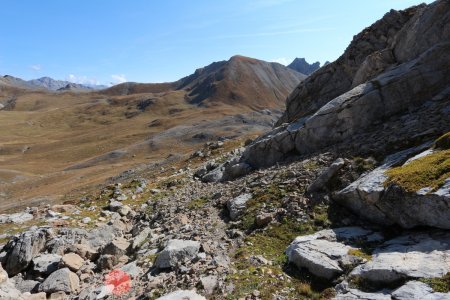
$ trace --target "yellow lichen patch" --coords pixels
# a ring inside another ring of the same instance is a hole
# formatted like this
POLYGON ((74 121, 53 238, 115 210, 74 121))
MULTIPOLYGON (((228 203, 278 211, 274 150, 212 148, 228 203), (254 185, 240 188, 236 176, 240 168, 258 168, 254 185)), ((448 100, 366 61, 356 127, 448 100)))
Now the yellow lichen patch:
POLYGON ((444 151, 439 151, 413 161, 406 165, 394 168, 388 171, 387 170, 388 179, 386 182, 387 185, 393 183, 403 187, 406 191, 415 192, 423 188, 429 187, 435 190, 444 184, 445 180, 450 177, 450 150, 442 150, 444 151))
POLYGON ((450 132, 447 133, 443 135, 435 141, 435 147, 439 149, 450 149, 450 132))
POLYGON ((361 249, 350 249, 348 252, 349 255, 356 256, 367 260, 371 260, 372 258, 371 254, 370 254, 365 251, 361 249))

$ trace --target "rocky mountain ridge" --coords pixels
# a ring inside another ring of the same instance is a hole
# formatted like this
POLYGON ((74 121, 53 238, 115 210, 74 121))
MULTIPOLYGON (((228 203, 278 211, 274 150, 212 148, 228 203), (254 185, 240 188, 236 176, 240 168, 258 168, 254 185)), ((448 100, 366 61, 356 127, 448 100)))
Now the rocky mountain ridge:
POLYGON ((42 77, 40 78, 27 81, 29 83, 34 86, 38 87, 42 87, 52 91, 65 90, 67 90, 67 87, 70 87, 70 89, 83 90, 97 90, 106 88, 106 86, 100 85, 88 85, 75 83, 67 81, 60 80, 56 80, 52 78, 48 77, 42 77))
MULTIPOLYGON (((309 75, 321 67, 319 62, 318 61, 311 64, 308 63, 305 59, 306 58, 295 58, 287 67, 292 69, 300 73, 307 75, 309 75)), ((328 61, 323 64, 325 65, 329 64, 329 62, 328 61)))
POLYGON ((155 84, 125 83, 114 86, 102 92, 109 95, 125 95, 148 92, 161 92, 173 90, 186 91, 185 100, 192 104, 207 106, 215 105, 219 102, 231 105, 240 105, 247 106, 253 109, 276 108, 282 107, 286 97, 293 88, 307 76, 277 63, 271 63, 247 57, 236 55, 225 61, 215 62, 202 68, 197 69, 194 73, 175 82, 155 84))
POLYGON ((91 85, 79 84, 67 81, 57 80, 53 79, 49 77, 43 77, 36 79, 29 80, 27 81, 10 75, 6 75, 1 78, 0 83, 10 86, 18 88, 31 89, 43 89, 52 91, 65 90, 72 89, 70 90, 89 91, 98 90, 106 88, 106 86, 100 85, 91 85))

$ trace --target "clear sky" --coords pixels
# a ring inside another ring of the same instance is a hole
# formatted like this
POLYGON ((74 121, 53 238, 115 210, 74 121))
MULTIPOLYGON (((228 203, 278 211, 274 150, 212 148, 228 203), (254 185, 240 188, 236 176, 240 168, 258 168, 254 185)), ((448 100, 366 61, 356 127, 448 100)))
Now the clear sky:
POLYGON ((392 8, 401 9, 423 2, 416 0, 254 0, 61 0, 2 0, 0 12, 0 74, 7 74, 27 79, 49 76, 58 79, 67 79, 79 83, 94 82, 102 84, 117 83, 123 81, 154 82, 173 81, 190 74, 197 68, 239 54, 269 61, 276 61, 285 64, 297 57, 305 57, 308 62, 334 60, 342 54, 354 35, 380 18, 392 8))

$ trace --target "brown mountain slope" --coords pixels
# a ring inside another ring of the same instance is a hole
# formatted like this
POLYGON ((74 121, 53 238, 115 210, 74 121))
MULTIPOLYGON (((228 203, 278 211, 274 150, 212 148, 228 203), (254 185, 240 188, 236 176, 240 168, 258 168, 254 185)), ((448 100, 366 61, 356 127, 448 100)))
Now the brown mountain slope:
POLYGON ((307 77, 278 63, 271 63, 243 56, 233 56, 229 61, 214 63, 204 68, 198 70, 192 75, 180 80, 180 88, 190 90, 186 97, 190 103, 209 105, 219 102, 235 105, 243 105, 255 109, 280 107, 282 105, 286 95, 290 93, 297 83, 307 77))
POLYGON ((192 74, 172 83, 146 84, 129 82, 114 86, 98 93, 106 95, 126 95, 142 93, 158 93, 176 90, 186 91, 185 99, 188 103, 206 106, 216 105, 220 103, 247 107, 251 109, 280 108, 284 106, 284 100, 297 84, 307 76, 277 63, 271 63, 243 56, 234 56, 227 61, 215 62, 205 67, 198 69, 192 74))
POLYGON ((228 61, 212 64, 177 82, 157 84, 124 83, 102 91, 78 93, 73 91, 57 92, 19 88, 14 84, 17 80, 0 85, 0 165, 0 211, 14 207, 59 201, 79 197, 78 192, 72 192, 79 188, 85 191, 124 171, 163 160, 168 157, 182 157, 200 147, 208 140, 243 138, 256 135, 268 130, 279 116, 278 112, 254 111, 258 108, 281 108, 289 89, 297 84, 303 76, 280 65, 241 57, 234 57, 228 61))

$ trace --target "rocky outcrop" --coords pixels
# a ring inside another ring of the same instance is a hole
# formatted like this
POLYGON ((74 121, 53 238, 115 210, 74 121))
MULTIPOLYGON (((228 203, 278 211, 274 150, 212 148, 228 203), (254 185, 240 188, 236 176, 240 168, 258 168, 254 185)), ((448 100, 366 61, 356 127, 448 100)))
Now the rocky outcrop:
POLYGON ((442 278, 450 271, 449 248, 450 235, 447 231, 413 232, 385 241, 382 236, 378 233, 358 227, 345 227, 331 230, 323 230, 311 235, 297 237, 286 250, 289 262, 300 268, 304 268, 316 276, 330 280, 342 275, 341 282, 336 286, 337 296, 333 299, 447 299, 450 294, 437 293, 424 283, 415 280, 422 278, 442 278), (374 249, 371 254, 365 254, 365 258, 361 256, 363 252, 354 245, 371 245, 374 249), (364 282, 363 287, 373 292, 362 291, 355 282, 364 282))
POLYGON ((180 240, 170 240, 167 244, 163 251, 159 253, 155 263, 157 267, 162 269, 174 267, 185 260, 192 260, 197 254, 200 248, 200 244, 196 241, 180 240))
POLYGON ((324 230, 311 235, 297 237, 291 244, 286 251, 289 261, 299 268, 306 268, 310 272, 316 276, 330 280, 335 278, 344 273, 344 271, 366 261, 350 253, 358 249, 346 244, 362 240, 371 241, 382 239, 380 235, 372 231, 357 227, 349 227, 347 228, 340 228, 332 230, 324 230))
POLYGON ((8 252, 6 261, 4 265, 7 272, 11 275, 15 275, 28 267, 33 258, 37 255, 44 249, 47 238, 49 231, 45 229, 41 229, 36 231, 28 231, 23 233, 19 236, 11 241, 7 244, 4 250, 8 252))
POLYGON ((382 284, 394 283, 406 279, 429 278, 439 278, 450 272, 450 245, 448 242, 450 239, 450 233, 446 232, 437 232, 433 233, 413 234, 402 236, 388 241, 374 250, 371 260, 365 264, 358 266, 350 273, 350 277, 359 277, 373 283, 382 284))
MULTIPOLYGON (((286 112, 276 125, 290 122, 257 139, 245 150, 240 162, 246 163, 255 168, 270 166, 293 155, 310 153, 344 141, 358 133, 370 129, 380 131, 373 124, 407 112, 413 107, 418 107, 443 91, 448 87, 450 52, 449 3, 445 1, 437 1, 427 6, 423 5, 402 11, 391 11, 380 20, 356 36, 343 55, 337 61, 326 66, 317 71, 300 84, 288 98, 286 112), (412 40, 416 43, 413 48, 411 44, 412 40)), ((423 129, 417 124, 410 129, 418 131, 423 129)))
MULTIPOLYGON (((396 184, 386 184, 388 177, 387 172, 394 166, 409 163, 408 158, 424 150, 426 145, 405 150, 387 157, 382 165, 369 173, 364 175, 344 189, 335 194, 334 199, 362 217, 378 224, 387 225, 397 224, 405 228, 410 228, 424 225, 446 229, 450 229, 450 183, 446 183, 435 191, 430 192, 429 189, 421 189, 415 192, 408 192, 403 188, 396 184)), ((419 159, 431 154, 428 149, 415 157, 419 159)))
POLYGON ((450 32, 448 23, 449 11, 447 1, 438 1, 428 6, 422 5, 399 11, 391 10, 381 19, 355 36, 343 55, 334 62, 320 69, 299 85, 287 99, 287 108, 285 114, 278 123, 280 125, 285 122, 292 122, 300 118, 311 114, 332 99, 348 91, 359 84, 377 76, 393 65, 404 63, 416 58, 422 53, 438 43, 448 41, 450 32))
POLYGON ((369 82, 361 84, 327 103, 311 116, 303 118, 284 128, 279 128, 260 138, 247 148, 240 160, 249 164, 254 167, 266 167, 284 159, 293 153, 302 154, 310 153, 344 140, 372 125, 376 121, 386 119, 394 115, 405 111, 412 106, 421 104, 430 99, 447 86, 447 81, 450 71, 446 66, 450 60, 450 42, 436 45, 416 59, 398 66, 384 73, 369 82))

